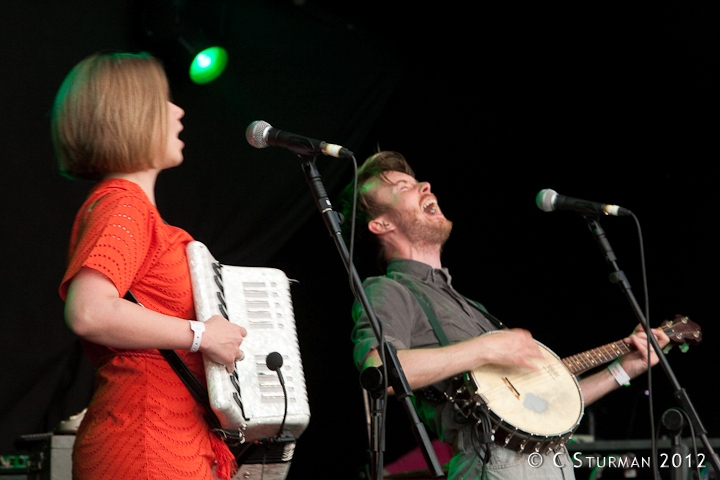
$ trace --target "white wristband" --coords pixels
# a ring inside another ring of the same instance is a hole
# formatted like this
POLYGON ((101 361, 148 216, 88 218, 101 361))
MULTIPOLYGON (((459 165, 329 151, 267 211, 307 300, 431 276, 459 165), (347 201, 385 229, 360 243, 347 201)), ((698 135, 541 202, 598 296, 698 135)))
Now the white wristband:
POLYGON ((620 386, 630 386, 630 377, 624 369, 620 364, 618 360, 616 360, 609 365, 608 369, 620 386))
POLYGON ((190 327, 194 334, 194 337, 192 345, 189 351, 192 353, 196 352, 199 350, 202 338, 203 333, 205 330, 205 326, 203 322, 199 321, 190 321, 190 327))

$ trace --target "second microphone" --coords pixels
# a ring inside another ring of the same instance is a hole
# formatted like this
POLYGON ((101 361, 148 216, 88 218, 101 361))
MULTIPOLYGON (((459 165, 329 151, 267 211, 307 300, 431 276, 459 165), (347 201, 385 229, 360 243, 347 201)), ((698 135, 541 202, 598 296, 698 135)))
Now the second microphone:
POLYGON ((269 123, 259 120, 251 123, 246 129, 246 138, 249 144, 256 148, 265 148, 269 146, 277 146, 289 149, 298 155, 309 156, 319 153, 338 158, 352 158, 354 154, 349 150, 341 146, 306 137, 274 128, 269 123))

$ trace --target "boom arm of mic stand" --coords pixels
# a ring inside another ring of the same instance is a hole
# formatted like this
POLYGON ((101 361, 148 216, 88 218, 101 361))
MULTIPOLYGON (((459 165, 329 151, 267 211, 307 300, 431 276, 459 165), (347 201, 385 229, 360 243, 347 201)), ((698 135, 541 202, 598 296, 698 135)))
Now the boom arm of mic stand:
POLYGON ((594 236, 606 260, 614 272, 610 276, 611 282, 619 284, 629 301, 640 323, 648 334, 647 337, 658 357, 661 365, 672 385, 676 399, 692 421, 695 432, 699 432, 701 440, 705 447, 716 474, 720 474, 720 460, 710 444, 706 431, 685 389, 681 387, 654 335, 650 335, 650 328, 641 308, 632 292, 628 281, 623 272, 619 269, 615 255, 599 222, 595 216, 585 216, 589 229, 594 236))
POLYGON ((333 209, 317 169, 312 158, 299 155, 302 161, 302 167, 318 208, 342 258, 344 264, 351 278, 353 294, 364 308, 379 344, 384 346, 383 350, 388 374, 388 384, 392 386, 398 400, 402 403, 410 420, 414 436, 420 447, 433 478, 444 478, 444 474, 425 428, 413 406, 411 399, 413 395, 393 347, 382 339, 380 324, 364 292, 361 281, 350 256, 346 245, 342 237, 338 215, 333 209))

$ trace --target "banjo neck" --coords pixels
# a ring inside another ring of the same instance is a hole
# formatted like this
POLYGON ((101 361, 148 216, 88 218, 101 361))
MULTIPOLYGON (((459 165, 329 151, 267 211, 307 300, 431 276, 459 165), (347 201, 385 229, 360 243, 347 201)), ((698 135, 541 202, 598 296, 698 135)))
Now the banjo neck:
MULTIPOLYGON (((576 376, 594 368, 609 362, 636 349, 634 345, 625 343, 623 339, 576 354, 562 359, 562 363, 576 376)), ((700 327, 685 316, 680 315, 676 315, 674 320, 665 322, 659 327, 669 336, 671 343, 688 344, 697 344, 701 339, 700 327)))
POLYGON ((633 344, 626 344, 622 339, 599 347, 594 348, 562 359, 563 364, 569 369, 571 373, 577 376, 595 367, 602 365, 622 356, 636 349, 633 344))

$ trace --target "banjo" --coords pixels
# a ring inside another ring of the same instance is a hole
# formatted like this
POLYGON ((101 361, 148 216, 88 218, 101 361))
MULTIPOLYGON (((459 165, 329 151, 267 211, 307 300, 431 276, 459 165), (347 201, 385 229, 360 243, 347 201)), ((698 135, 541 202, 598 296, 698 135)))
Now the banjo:
MULTIPOLYGON (((490 430, 495 443, 518 452, 545 452, 556 449, 567 442, 579 425, 584 412, 584 401, 576 376, 613 360, 636 349, 621 339, 584 352, 562 359, 538 341, 543 357, 534 361, 536 369, 495 365, 487 365, 455 377, 449 398, 466 418, 480 419, 480 414, 488 413, 491 423, 490 430)), ((685 316, 676 315, 674 321, 665 321, 660 327, 668 336, 671 342, 680 344, 683 349, 700 342, 702 337, 699 326, 685 316)), ((499 335, 506 334, 504 330, 495 330, 483 335, 499 335)))

